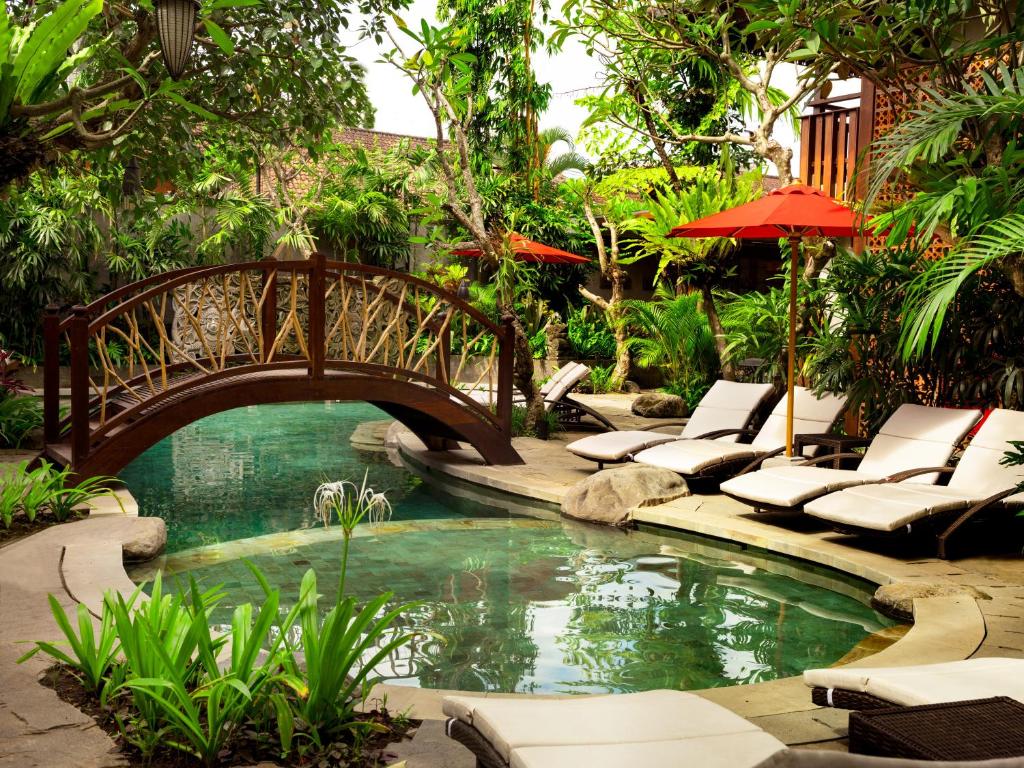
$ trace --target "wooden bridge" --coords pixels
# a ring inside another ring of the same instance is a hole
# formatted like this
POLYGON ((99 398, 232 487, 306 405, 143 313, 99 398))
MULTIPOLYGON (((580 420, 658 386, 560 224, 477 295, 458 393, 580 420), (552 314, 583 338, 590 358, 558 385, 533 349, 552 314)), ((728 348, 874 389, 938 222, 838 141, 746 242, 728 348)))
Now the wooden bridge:
POLYGON ((463 441, 473 446, 489 464, 523 463, 511 444, 513 351, 511 326, 496 324, 452 293, 412 276, 363 265, 329 260, 321 253, 307 260, 254 262, 176 270, 122 287, 86 306, 75 306, 64 317, 57 307, 47 307, 44 323, 45 338, 44 401, 46 455, 83 476, 116 473, 147 448, 183 426, 208 415, 244 405, 318 400, 360 400, 372 403, 410 428, 432 449, 445 449, 463 441), (61 353, 70 350, 70 413, 62 413, 59 397, 61 353), (474 389, 490 393, 487 398, 472 398, 474 389))

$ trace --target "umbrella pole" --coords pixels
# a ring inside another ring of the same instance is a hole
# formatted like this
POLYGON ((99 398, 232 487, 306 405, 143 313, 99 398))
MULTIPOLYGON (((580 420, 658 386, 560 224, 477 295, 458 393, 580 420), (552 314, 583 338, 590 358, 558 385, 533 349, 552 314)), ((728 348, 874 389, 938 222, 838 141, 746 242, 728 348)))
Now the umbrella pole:
POLYGON ((795 393, 795 358, 796 336, 797 295, 799 260, 799 247, 801 236, 797 234, 790 234, 788 238, 791 248, 791 268, 789 302, 789 328, 788 351, 787 392, 786 440, 786 457, 792 457, 793 453, 795 393))

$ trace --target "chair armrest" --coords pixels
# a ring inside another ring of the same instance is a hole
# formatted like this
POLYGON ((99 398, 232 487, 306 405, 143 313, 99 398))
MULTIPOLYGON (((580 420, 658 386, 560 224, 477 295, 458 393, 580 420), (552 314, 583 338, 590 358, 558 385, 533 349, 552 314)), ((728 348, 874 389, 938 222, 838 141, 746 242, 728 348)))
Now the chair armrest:
POLYGON ((814 466, 819 464, 828 463, 843 459, 863 459, 864 454, 853 452, 846 452, 842 453, 834 453, 808 459, 805 460, 796 466, 814 466))
POLYGON ((722 429, 704 433, 693 439, 715 439, 731 435, 737 435, 749 437, 755 436, 757 432, 751 429, 722 429))
POLYGON ((917 476, 934 473, 945 474, 950 474, 954 472, 956 468, 945 466, 940 467, 918 468, 896 473, 885 478, 883 482, 890 483, 894 483, 901 482, 910 478, 917 476))
POLYGON ((738 476, 755 471, 760 468, 764 461, 769 458, 782 454, 785 450, 785 447, 780 447, 764 454, 756 458, 740 470, 735 476, 738 476))
POLYGON ((974 505, 959 516, 938 536, 938 545, 937 554, 939 558, 944 560, 948 558, 948 540, 957 530, 977 515, 1009 497, 1020 493, 1018 487, 1002 491, 992 495, 974 505))
POLYGON ((687 423, 685 420, 680 422, 663 422, 639 428, 638 431, 654 431, 666 427, 685 427, 687 423))

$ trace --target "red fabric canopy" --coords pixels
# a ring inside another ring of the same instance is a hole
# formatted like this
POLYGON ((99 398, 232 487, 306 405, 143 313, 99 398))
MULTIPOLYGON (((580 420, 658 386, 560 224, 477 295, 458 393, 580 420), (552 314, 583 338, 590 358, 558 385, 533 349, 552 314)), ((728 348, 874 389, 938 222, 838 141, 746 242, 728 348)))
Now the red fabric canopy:
MULTIPOLYGON (((548 246, 528 239, 517 233, 510 233, 509 238, 509 243, 517 261, 552 264, 579 264, 588 263, 590 259, 559 249, 548 246)), ((481 249, 475 245, 465 244, 452 249, 451 253, 458 256, 479 257, 483 254, 481 249)))
POLYGON ((802 184, 794 184, 776 190, 755 201, 673 228, 669 235, 673 237, 729 237, 745 239, 775 239, 797 235, 808 237, 854 237, 859 235, 864 218, 819 190, 802 184))

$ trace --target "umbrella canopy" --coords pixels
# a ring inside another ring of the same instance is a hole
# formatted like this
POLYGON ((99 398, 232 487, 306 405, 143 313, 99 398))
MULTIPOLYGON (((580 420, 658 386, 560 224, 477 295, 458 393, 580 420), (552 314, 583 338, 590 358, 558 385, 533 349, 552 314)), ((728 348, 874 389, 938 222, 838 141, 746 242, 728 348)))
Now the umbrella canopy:
POLYGON ((669 236, 684 237, 728 237, 744 239, 775 239, 796 235, 808 237, 853 237, 858 234, 864 221, 863 217, 838 202, 818 189, 801 184, 794 184, 776 190, 752 202, 674 228, 669 236))
MULTIPOLYGON (((590 262, 588 258, 530 240, 517 233, 511 233, 508 238, 510 246, 516 260, 525 262, 555 264, 581 264, 590 262)), ((483 254, 481 249, 474 244, 464 243, 456 246, 450 253, 458 256, 479 257, 483 254)))
POLYGON ((791 248, 791 273, 789 303, 789 321, 786 456, 792 456, 794 410, 797 280, 800 241, 802 237, 856 237, 865 224, 864 218, 817 189, 801 184, 794 184, 776 190, 755 201, 673 228, 669 235, 676 237, 728 237, 742 239, 769 239, 788 238, 791 248))

